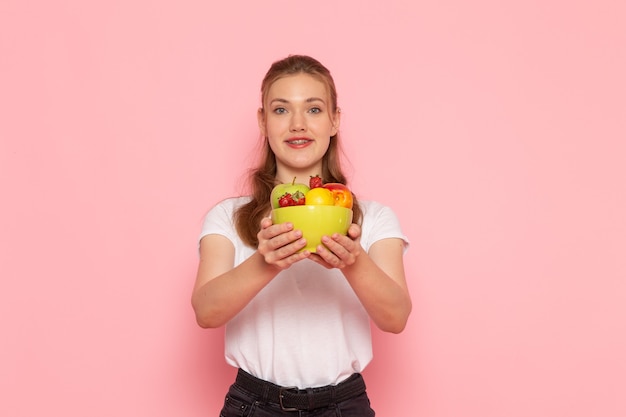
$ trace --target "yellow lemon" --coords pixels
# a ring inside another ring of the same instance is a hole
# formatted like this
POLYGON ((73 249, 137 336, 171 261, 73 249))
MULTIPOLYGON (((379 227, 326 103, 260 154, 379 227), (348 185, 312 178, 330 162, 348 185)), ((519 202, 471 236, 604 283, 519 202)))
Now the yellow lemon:
POLYGON ((305 205, 334 205, 335 201, 333 193, 330 190, 320 187, 310 189, 306 194, 305 192, 305 205))

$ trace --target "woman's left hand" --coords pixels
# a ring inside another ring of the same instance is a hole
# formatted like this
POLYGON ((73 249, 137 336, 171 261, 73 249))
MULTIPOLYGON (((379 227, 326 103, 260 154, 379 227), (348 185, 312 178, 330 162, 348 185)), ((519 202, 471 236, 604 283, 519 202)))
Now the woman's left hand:
POLYGON ((327 268, 342 268, 354 264, 356 260, 363 250, 360 244, 361 229, 359 225, 352 223, 346 236, 339 234, 334 234, 331 236, 322 236, 322 244, 317 247, 317 252, 310 255, 310 259, 327 268))

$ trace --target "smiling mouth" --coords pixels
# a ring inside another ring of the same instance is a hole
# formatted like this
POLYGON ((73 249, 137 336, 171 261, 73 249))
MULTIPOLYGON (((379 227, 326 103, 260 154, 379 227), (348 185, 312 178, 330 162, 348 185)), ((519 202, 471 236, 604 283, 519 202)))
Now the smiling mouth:
POLYGON ((293 145, 302 145, 312 141, 310 140, 312 139, 302 138, 295 138, 287 140, 287 143, 293 145))

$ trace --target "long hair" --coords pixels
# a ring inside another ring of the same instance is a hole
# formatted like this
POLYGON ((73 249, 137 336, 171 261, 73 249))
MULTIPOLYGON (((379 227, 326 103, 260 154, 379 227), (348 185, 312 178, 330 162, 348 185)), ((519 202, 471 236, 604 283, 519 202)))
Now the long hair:
MULTIPOLYGON (((243 242, 252 247, 258 247, 257 235, 261 218, 266 217, 271 208, 270 197, 272 189, 276 184, 276 173, 277 167, 275 155, 269 145, 268 137, 264 137, 261 161, 258 166, 250 171, 251 200, 236 211, 234 217, 236 229, 243 242)), ((312 76, 325 83, 329 91, 331 111, 335 115, 339 110, 337 104, 337 94, 334 81, 328 69, 315 59, 305 55, 292 55, 273 63, 263 79, 261 86, 261 99, 262 107, 270 87, 275 81, 282 77, 304 73, 312 76)), ((335 182, 347 184, 347 179, 342 170, 340 157, 341 151, 339 140, 339 132, 331 137, 329 147, 322 159, 322 171, 320 175, 325 182, 335 182)), ((353 211, 354 223, 361 223, 362 213, 357 199, 354 195, 353 211)), ((260 111, 264 112, 265 108, 261 107, 260 111)))

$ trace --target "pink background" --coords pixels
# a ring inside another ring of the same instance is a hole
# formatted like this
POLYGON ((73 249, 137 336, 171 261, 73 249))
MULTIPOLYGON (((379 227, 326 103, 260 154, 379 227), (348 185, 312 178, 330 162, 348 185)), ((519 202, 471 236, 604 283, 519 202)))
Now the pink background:
POLYGON ((374 198, 395 208, 412 243, 405 261, 415 308, 405 332, 396 336, 375 331, 375 360, 365 372, 372 401, 380 416, 469 417, 626 416, 626 36, 623 0, 569 1, 275 1, 228 2, 147 0, 57 1, 2 0, 0 7, 0 242, 1 292, 0 416, 216 416, 235 371, 222 361, 222 331, 197 328, 189 301, 197 261, 196 240, 204 213, 217 200, 238 193, 245 167, 252 161, 257 142, 256 112, 261 78, 272 61, 292 53, 312 54, 332 69, 338 85, 351 184, 361 198, 374 198))

